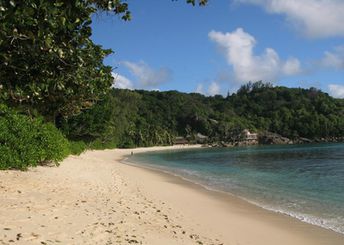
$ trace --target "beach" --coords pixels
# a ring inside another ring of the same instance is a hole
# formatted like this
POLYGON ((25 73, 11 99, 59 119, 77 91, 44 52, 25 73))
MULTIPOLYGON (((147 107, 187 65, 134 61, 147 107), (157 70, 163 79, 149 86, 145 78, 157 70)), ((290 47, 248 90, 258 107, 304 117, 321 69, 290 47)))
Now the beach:
POLYGON ((175 176, 158 171, 123 163, 126 155, 155 150, 174 149, 199 146, 174 146, 131 149, 119 149, 99 151, 88 151, 78 156, 70 156, 57 167, 38 167, 25 172, 17 171, 0 171, 0 244, 199 244, 244 244, 267 245, 271 244, 316 245, 335 245, 344 244, 344 236, 338 233, 305 223, 291 217, 265 210, 229 194, 211 191, 175 176))

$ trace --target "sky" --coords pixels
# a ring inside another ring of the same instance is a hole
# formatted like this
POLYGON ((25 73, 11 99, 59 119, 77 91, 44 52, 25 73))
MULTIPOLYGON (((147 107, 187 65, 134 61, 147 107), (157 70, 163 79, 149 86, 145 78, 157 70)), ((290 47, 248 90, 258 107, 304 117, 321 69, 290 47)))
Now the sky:
POLYGON ((184 0, 127 0, 133 19, 128 22, 122 21, 118 16, 102 13, 98 13, 93 16, 93 41, 115 52, 105 59, 105 63, 113 67, 114 86, 120 88, 155 90, 176 90, 184 92, 196 92, 211 96, 236 92, 240 86, 250 81, 264 81, 280 86, 309 88, 315 87, 337 98, 344 98, 344 0, 210 0, 206 7, 193 7, 184 0))

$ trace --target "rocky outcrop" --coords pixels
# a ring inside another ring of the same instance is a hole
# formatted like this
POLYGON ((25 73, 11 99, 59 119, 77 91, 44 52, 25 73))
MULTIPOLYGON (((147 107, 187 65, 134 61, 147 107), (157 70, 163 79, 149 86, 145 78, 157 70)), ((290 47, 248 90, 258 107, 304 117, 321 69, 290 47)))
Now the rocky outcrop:
POLYGON ((326 138, 315 138, 313 142, 317 142, 315 143, 322 142, 337 143, 344 143, 344 137, 328 137, 326 138))
POLYGON ((258 140, 259 144, 271 145, 272 144, 293 144, 294 142, 290 139, 286 137, 284 137, 280 135, 275 133, 269 132, 265 131, 267 132, 263 132, 258 135, 258 140))
POLYGON ((295 139, 294 142, 296 144, 304 144, 316 142, 317 141, 313 140, 303 137, 299 137, 295 139))
MULTIPOLYGON (((247 133, 244 135, 239 135, 242 137, 238 137, 230 142, 221 141, 217 141, 210 143, 205 144, 208 147, 230 147, 239 146, 262 145, 271 145, 278 144, 282 145, 289 144, 298 144, 321 143, 344 143, 344 137, 335 137, 317 138, 311 139, 303 137, 298 137, 292 140, 286 137, 280 135, 276 133, 273 133, 268 131, 264 131, 257 134, 257 139, 251 137, 247 137, 247 133)), ((251 135, 253 134, 248 134, 251 135)))

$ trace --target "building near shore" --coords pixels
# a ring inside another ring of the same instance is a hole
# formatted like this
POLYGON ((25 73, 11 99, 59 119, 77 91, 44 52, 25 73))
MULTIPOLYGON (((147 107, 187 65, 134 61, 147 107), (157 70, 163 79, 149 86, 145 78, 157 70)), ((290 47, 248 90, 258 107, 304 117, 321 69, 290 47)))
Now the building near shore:
POLYGON ((207 142, 208 138, 209 137, 201 134, 202 133, 197 133, 195 137, 196 138, 196 142, 199 143, 203 144, 207 142))
POLYGON ((242 138, 242 142, 245 144, 249 145, 258 144, 258 134, 256 133, 251 133, 248 129, 244 129, 241 134, 242 138))
POLYGON ((176 145, 185 145, 189 143, 189 141, 183 137, 179 136, 178 136, 173 140, 173 144, 176 145))

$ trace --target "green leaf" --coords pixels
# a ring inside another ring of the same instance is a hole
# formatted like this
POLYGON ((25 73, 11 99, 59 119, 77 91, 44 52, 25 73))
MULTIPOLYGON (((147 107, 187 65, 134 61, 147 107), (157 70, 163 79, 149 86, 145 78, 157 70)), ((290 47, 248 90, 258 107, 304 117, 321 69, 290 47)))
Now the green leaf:
POLYGON ((55 5, 53 6, 60 7, 64 5, 64 3, 62 2, 57 2, 53 4, 55 5))
POLYGON ((61 17, 61 22, 63 26, 64 26, 66 22, 66 18, 65 17, 61 17))

